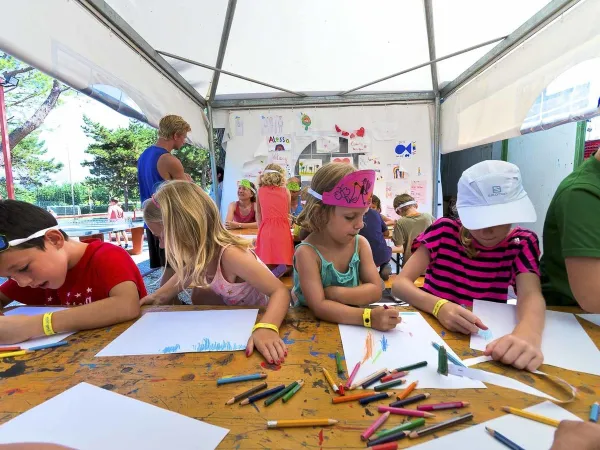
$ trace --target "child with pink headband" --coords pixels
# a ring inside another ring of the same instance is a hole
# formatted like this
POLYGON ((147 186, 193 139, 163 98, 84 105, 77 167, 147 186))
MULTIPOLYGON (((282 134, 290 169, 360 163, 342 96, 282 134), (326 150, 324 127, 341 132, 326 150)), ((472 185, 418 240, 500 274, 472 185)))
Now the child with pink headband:
POLYGON ((370 206, 376 174, 373 170, 358 171, 350 165, 338 163, 330 163, 319 169, 312 179, 306 204, 298 219, 301 226, 311 233, 295 250, 292 297, 295 303, 309 307, 318 318, 332 322, 359 325, 384 331, 392 329, 400 322, 399 314, 395 309, 373 308, 359 308, 355 306, 366 306, 381 299, 381 280, 368 241, 358 233, 364 227, 363 218, 370 206))

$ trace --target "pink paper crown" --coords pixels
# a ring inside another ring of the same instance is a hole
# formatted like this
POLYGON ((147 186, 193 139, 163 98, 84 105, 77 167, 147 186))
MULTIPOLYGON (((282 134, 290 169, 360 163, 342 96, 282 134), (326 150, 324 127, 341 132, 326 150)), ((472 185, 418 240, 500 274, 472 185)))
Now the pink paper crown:
POLYGON ((307 190, 311 195, 321 200, 324 204, 334 206, 361 208, 369 206, 371 202, 376 174, 374 170, 361 170, 349 174, 343 177, 335 186, 332 190, 320 194, 311 189, 307 190))

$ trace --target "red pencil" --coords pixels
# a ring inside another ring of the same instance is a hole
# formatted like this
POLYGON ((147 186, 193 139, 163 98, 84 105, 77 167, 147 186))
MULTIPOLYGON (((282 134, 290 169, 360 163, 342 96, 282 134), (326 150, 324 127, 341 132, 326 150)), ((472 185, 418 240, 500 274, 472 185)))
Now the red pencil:
POLYGON ((0 352, 6 352, 17 351, 21 350, 21 347, 19 346, 8 346, 4 347, 0 347, 0 352))
POLYGON ((470 402, 450 402, 435 404, 425 404, 417 406, 417 410, 422 411, 429 411, 440 410, 460 408, 465 407, 470 405, 470 402))
POLYGON ((380 381, 383 383, 397 379, 405 376, 410 372, 406 371, 401 371, 403 372, 394 372, 390 374, 383 377, 380 381))
POLYGON ((381 413, 386 412, 390 412, 391 414, 395 414, 408 416, 415 417, 422 417, 426 418, 435 417, 435 415, 431 413, 423 411, 414 410, 408 409, 385 406, 379 406, 377 411, 381 413))
POLYGON ((397 450, 398 448, 398 443, 396 442, 389 442, 391 443, 382 444, 373 446, 368 448, 372 450, 397 450))

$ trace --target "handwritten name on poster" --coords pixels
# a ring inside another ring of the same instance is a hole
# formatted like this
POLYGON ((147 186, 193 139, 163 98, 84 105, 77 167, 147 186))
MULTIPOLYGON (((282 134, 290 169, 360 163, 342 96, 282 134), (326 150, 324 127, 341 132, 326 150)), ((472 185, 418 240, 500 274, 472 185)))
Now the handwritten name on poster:
POLYGON ((358 170, 381 170, 382 166, 380 158, 376 156, 370 154, 368 155, 358 155, 358 170))
POLYGON ((371 153, 371 143, 370 139, 366 136, 357 136, 353 137, 348 137, 348 153, 371 153))
POLYGON ((268 158, 269 163, 277 164, 286 170, 288 178, 292 175, 293 170, 292 169, 292 151, 277 151, 275 152, 270 152, 268 158))
POLYGON ((411 187, 410 189, 411 195, 419 205, 426 205, 427 201, 427 181, 413 180, 411 183, 411 187))
POLYGON ((280 135, 284 133, 284 123, 283 116, 279 115, 268 116, 264 116, 260 115, 261 125, 261 133, 263 136, 276 135, 280 135))
POLYGON ((292 144, 291 135, 270 135, 266 137, 268 150, 269 152, 286 151, 292 151, 292 144))

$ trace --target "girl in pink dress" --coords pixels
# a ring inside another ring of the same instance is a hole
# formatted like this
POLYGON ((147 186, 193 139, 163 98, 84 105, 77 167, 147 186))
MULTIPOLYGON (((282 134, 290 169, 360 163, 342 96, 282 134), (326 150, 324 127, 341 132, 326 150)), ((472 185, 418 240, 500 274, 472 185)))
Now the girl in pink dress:
POLYGON ((256 217, 259 228, 256 243, 256 252, 260 259, 271 268, 275 276, 281 276, 292 266, 293 254, 293 240, 290 229, 289 211, 290 207, 290 193, 285 187, 286 179, 284 169, 276 164, 268 164, 259 179, 258 199, 256 205, 256 217))

